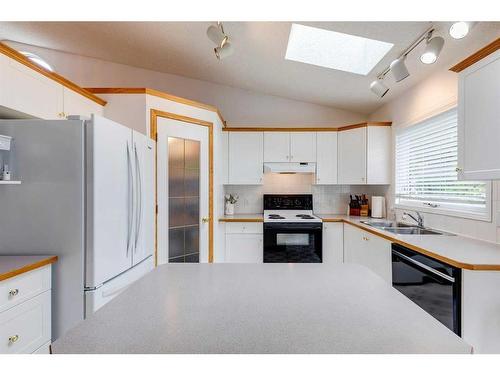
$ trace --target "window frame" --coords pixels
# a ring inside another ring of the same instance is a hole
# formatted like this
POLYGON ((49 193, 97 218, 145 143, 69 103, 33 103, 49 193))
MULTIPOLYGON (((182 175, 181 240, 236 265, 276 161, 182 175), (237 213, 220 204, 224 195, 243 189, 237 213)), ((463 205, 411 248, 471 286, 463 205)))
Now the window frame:
MULTIPOLYGON (((393 187, 393 201, 395 209, 402 209, 413 210, 421 212, 462 218, 488 222, 492 221, 492 181, 480 181, 485 183, 485 188, 486 198, 485 196, 486 207, 485 212, 480 212, 464 211, 459 209, 459 204, 450 204, 443 206, 435 207, 431 207, 425 204, 425 202, 400 198, 396 194, 396 180, 397 176, 396 149, 397 135, 411 127, 416 126, 423 122, 433 118, 453 109, 457 110, 457 105, 454 103, 424 116, 414 120, 397 128, 394 135, 393 160, 393 187)), ((457 127, 459 126, 457 121, 457 127)))

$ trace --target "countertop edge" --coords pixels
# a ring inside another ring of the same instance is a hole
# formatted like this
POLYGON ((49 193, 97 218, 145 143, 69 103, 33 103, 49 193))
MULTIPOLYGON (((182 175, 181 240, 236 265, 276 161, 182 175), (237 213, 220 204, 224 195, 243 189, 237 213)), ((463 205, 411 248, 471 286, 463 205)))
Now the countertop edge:
MULTIPOLYGON (((321 218, 323 223, 345 223, 366 231, 370 233, 418 252, 456 267, 463 269, 481 271, 500 271, 500 264, 477 264, 463 263, 443 256, 424 248, 411 244, 391 235, 388 233, 386 234, 344 217, 324 217, 320 214, 316 214, 321 218)), ((227 216, 219 218, 219 222, 264 222, 263 217, 261 218, 250 217, 257 214, 249 214, 249 218, 243 215, 240 217, 231 217, 227 216)))
MULTIPOLYGON (((4 273, 0 274, 0 281, 6 280, 13 277, 23 274, 28 272, 42 267, 46 265, 54 263, 58 260, 58 256, 48 256, 41 260, 31 263, 25 265, 19 268, 14 269, 4 273)), ((19 256, 22 257, 22 255, 19 256)))

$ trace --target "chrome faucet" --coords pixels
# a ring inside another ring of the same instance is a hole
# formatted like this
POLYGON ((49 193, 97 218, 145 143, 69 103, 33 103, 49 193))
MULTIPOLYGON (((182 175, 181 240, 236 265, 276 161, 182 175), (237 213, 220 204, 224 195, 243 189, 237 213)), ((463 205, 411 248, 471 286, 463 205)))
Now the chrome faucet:
POLYGON ((415 211, 417 217, 416 217, 410 213, 405 212, 403 213, 403 217, 404 219, 407 215, 417 223, 418 227, 424 227, 424 219, 422 215, 419 212, 415 211))

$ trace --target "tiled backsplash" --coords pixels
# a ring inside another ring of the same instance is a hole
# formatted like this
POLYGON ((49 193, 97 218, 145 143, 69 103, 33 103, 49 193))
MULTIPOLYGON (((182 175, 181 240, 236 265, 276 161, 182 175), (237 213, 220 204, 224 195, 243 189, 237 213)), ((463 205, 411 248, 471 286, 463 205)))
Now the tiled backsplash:
POLYGON ((263 194, 313 194, 313 205, 315 213, 345 214, 347 210, 347 206, 350 194, 365 194, 370 197, 373 195, 380 195, 385 196, 388 188, 387 185, 378 186, 356 185, 313 185, 314 181, 314 174, 264 174, 263 185, 229 185, 225 186, 225 194, 234 194, 239 196, 239 199, 235 206, 235 214, 261 213, 263 209, 263 194))

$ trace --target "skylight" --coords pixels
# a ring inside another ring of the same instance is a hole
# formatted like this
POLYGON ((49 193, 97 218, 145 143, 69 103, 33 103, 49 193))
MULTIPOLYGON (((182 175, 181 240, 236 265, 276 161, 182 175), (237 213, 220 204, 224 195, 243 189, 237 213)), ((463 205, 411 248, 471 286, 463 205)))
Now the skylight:
POLYGON ((393 44, 385 42, 308 26, 297 24, 292 24, 285 59, 353 73, 363 75, 367 75, 375 66, 387 53, 393 46, 393 44))

